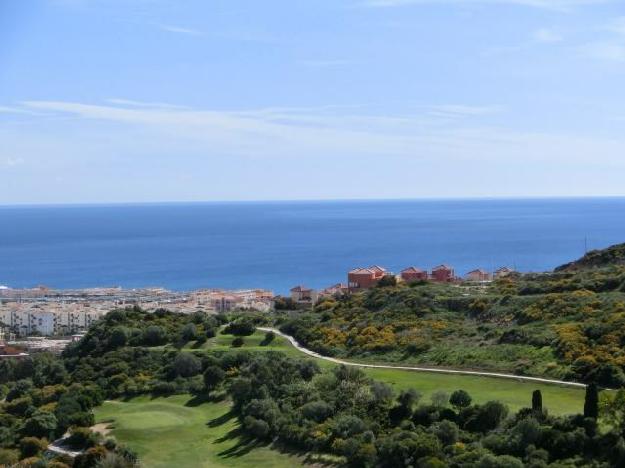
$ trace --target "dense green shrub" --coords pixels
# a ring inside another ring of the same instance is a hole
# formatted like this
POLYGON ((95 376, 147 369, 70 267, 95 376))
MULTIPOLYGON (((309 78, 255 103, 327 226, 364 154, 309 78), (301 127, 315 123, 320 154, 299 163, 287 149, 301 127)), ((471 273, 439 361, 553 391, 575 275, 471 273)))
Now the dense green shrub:
POLYGON ((237 336, 250 336, 255 332, 255 328, 253 324, 250 320, 241 319, 230 323, 223 329, 222 334, 229 334, 237 336))

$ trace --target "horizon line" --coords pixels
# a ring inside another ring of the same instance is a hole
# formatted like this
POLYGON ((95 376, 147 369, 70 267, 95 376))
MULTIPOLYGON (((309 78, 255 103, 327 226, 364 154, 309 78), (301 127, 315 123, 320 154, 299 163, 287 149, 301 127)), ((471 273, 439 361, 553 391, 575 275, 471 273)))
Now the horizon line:
POLYGON ((465 197, 453 196, 447 197, 443 196, 421 197, 357 198, 326 198, 316 199, 312 198, 292 199, 261 199, 255 200, 251 199, 187 200, 128 201, 80 202, 61 202, 41 203, 35 202, 13 203, 0 203, 0 208, 86 207, 129 206, 192 205, 227 204, 261 204, 284 203, 325 203, 358 202, 427 202, 450 201, 485 201, 560 200, 587 200, 610 199, 625 199, 625 195, 535 195, 513 196, 469 196, 465 197))

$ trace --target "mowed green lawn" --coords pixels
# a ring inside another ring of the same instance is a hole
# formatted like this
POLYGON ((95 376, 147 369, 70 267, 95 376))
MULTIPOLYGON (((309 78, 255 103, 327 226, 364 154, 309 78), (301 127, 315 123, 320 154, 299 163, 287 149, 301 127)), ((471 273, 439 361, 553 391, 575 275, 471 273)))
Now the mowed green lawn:
MULTIPOLYGON (((413 388, 422 393, 424 401, 429 400, 431 394, 437 391, 444 391, 450 393, 458 389, 464 389, 470 393, 475 402, 482 403, 492 400, 499 400, 508 405, 511 411, 516 411, 521 408, 531 406, 531 395, 534 390, 541 390, 543 397, 543 404, 553 415, 572 414, 583 411, 584 389, 556 385, 533 383, 507 379, 422 372, 388 369, 365 369, 364 370, 370 377, 387 383, 399 390, 413 388)), ((252 351, 280 351, 293 356, 308 357, 295 349, 286 338, 276 336, 273 342, 266 346, 260 346, 266 333, 258 331, 253 335, 245 338, 245 344, 241 349, 252 351)), ((204 344, 203 350, 231 349, 232 335, 219 335, 204 344)), ((318 360, 319 365, 325 369, 336 365, 324 360, 318 360)))
POLYGON ((178 395, 169 397, 150 398, 146 396, 138 397, 128 401, 107 401, 101 406, 95 409, 96 422, 111 421, 112 433, 119 441, 129 446, 139 454, 142 465, 149 468, 184 467, 226 467, 285 468, 303 465, 303 458, 279 452, 264 445, 249 441, 241 437, 236 417, 230 411, 230 404, 226 402, 214 402, 195 404, 190 395, 178 395))
POLYGON ((274 340, 267 344, 263 342, 266 332, 256 331, 253 335, 244 337, 244 343, 242 347, 238 348, 233 348, 231 344, 234 338, 232 335, 225 335, 218 333, 215 337, 210 339, 200 347, 196 347, 194 342, 191 342, 185 346, 184 350, 192 351, 197 350, 212 351, 240 349, 248 351, 258 352, 275 351, 279 351, 294 357, 301 357, 303 354, 296 349, 285 339, 276 335, 274 340))
POLYGON ((421 401, 428 400, 433 393, 440 390, 450 393, 458 389, 465 389, 472 397, 475 403, 483 403, 492 400, 497 400, 506 404, 513 412, 523 407, 531 407, 531 395, 534 390, 540 390, 543 397, 543 406, 548 409, 549 413, 554 415, 573 414, 583 412, 584 390, 575 388, 556 385, 538 384, 505 379, 473 376, 469 376, 383 369, 366 369, 365 371, 370 377, 390 384, 397 389, 415 388, 424 395, 421 401))

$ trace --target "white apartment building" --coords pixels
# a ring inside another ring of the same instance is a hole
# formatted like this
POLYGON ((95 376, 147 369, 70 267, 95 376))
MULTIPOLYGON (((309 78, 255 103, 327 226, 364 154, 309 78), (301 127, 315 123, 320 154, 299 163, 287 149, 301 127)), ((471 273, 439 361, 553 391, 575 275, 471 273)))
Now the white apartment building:
POLYGON ((86 330, 102 316, 103 312, 95 310, 59 310, 53 312, 54 316, 54 334, 60 336, 65 336, 86 330))
POLYGON ((38 310, 5 309, 0 312, 0 321, 6 325, 13 332, 21 336, 36 334, 40 334, 46 336, 54 335, 54 314, 50 312, 38 310))
POLYGON ((49 310, 41 310, 34 308, 25 308, 17 306, 13 307, 4 307, 0 309, 0 321, 5 325, 14 333, 20 336, 24 336, 36 334, 40 334, 44 336, 67 336, 87 329, 102 316, 103 312, 96 310, 69 310, 65 309, 49 310))

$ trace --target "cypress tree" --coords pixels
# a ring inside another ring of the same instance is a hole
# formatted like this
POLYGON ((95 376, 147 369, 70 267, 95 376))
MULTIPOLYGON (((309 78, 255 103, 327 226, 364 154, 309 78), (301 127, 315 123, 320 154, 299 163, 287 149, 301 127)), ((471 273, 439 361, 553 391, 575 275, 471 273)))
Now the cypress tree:
POLYGON ((532 410, 535 412, 542 412, 542 395, 540 390, 535 390, 532 395, 532 410))
POLYGON ((596 419, 598 416, 598 405, 599 401, 598 394, 598 389, 595 383, 590 383, 586 388, 584 407, 584 416, 590 418, 596 419))

